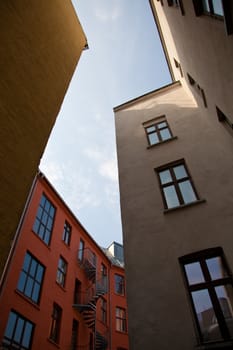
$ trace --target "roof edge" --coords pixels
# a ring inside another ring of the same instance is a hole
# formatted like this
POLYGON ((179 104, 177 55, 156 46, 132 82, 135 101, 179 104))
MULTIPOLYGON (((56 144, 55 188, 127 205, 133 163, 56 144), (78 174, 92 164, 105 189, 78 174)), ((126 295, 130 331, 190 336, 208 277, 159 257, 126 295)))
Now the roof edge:
POLYGON ((113 108, 113 111, 116 112, 120 111, 120 110, 133 105, 134 103, 138 102, 146 97, 149 98, 153 95, 156 95, 160 93, 173 88, 177 86, 181 86, 181 85, 180 81, 175 81, 171 83, 154 90, 151 91, 135 98, 124 103, 113 108))

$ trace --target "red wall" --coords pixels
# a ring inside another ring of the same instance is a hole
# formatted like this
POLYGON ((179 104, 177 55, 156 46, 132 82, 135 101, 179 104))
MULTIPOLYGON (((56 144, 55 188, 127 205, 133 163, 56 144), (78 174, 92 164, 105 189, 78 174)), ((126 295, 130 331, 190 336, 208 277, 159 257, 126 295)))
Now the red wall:
POLYGON ((103 295, 107 302, 107 323, 103 324, 100 320, 100 313, 99 300, 97 303, 97 321, 96 326, 98 330, 107 335, 109 342, 109 349, 116 350, 118 346, 128 349, 128 338, 127 334, 121 333, 115 331, 115 307, 118 306, 126 307, 126 298, 115 294, 114 291, 114 272, 120 269, 119 274, 124 274, 124 269, 119 268, 112 265, 106 256, 73 215, 45 178, 38 177, 33 196, 21 229, 19 238, 3 289, 0 298, 0 307, 1 311, 0 324, 0 339, 4 338, 3 337, 9 313, 12 308, 36 325, 32 345, 32 350, 47 349, 53 349, 57 346, 49 340, 49 336, 51 321, 51 315, 54 301, 63 309, 59 345, 60 349, 69 349, 71 341, 72 322, 75 318, 79 323, 79 329, 78 346, 89 344, 90 329, 85 324, 82 316, 79 311, 72 309, 73 302, 74 288, 76 278, 82 282, 82 289, 87 289, 91 282, 87 279, 84 271, 79 265, 77 259, 80 237, 85 241, 85 247, 90 249, 96 254, 97 260, 97 269, 100 271, 101 262, 106 266, 110 277, 109 281, 110 293, 103 295), (46 268, 42 288, 41 296, 39 305, 36 305, 20 293, 16 289, 24 258, 26 251, 28 251, 38 259, 46 268), (55 219, 50 244, 48 247, 32 230, 32 229, 42 194, 43 192, 56 208, 55 219), (68 265, 65 287, 63 288, 56 282, 56 278, 58 262, 60 255, 65 259, 68 265), (67 246, 62 240, 63 228, 66 220, 71 226, 72 230, 70 246, 67 246))

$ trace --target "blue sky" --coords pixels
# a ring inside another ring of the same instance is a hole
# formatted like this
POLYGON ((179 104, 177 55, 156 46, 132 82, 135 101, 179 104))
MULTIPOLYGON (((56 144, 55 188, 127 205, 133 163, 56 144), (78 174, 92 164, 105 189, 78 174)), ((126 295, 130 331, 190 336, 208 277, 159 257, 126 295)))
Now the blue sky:
POLYGON ((40 168, 79 220, 100 246, 108 247, 112 241, 122 242, 117 164, 113 107, 160 87, 170 82, 170 76, 167 68, 148 0, 72 0, 88 41, 89 49, 83 52, 70 85, 40 164, 40 168))

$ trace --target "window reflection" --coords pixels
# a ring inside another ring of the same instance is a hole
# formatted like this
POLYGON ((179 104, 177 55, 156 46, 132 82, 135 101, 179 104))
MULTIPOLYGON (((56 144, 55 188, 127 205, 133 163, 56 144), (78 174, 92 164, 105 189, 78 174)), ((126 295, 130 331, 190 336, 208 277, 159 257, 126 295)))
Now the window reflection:
POLYGON ((184 181, 180 183, 179 182, 179 186, 184 202, 185 203, 190 203, 196 200, 196 196, 193 189, 191 184, 189 180, 185 181, 184 181))
POLYGON ((195 263, 186 264, 185 266, 185 270, 187 275, 188 281, 190 285, 200 283, 205 281, 204 278, 201 268, 200 263, 198 262, 193 262, 195 263))
POLYGON ((215 287, 215 289, 221 308, 225 319, 227 324, 228 329, 232 337, 233 335, 233 293, 232 286, 230 285, 224 285, 226 286, 221 286, 215 287))
POLYGON ((222 337, 219 328, 219 326, 213 307, 208 291, 209 290, 203 289, 205 290, 201 290, 195 291, 191 293, 198 321, 200 328, 204 341, 211 341, 220 340, 222 337))
POLYGON ((206 263, 208 267, 210 275, 211 275, 211 279, 213 280, 225 277, 227 274, 222 264, 220 257, 213 257, 215 258, 206 259, 206 263))
POLYGON ((165 187, 164 190, 165 197, 167 205, 168 208, 172 208, 178 206, 179 206, 179 201, 176 192, 175 188, 172 184, 172 186, 165 187))

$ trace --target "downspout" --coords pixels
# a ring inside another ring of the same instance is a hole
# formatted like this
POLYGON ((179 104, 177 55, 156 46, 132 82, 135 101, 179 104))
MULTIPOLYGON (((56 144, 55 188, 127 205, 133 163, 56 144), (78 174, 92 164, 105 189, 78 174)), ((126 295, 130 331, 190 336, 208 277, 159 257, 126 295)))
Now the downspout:
POLYGON ((8 272, 10 268, 13 257, 15 254, 15 249, 17 245, 18 240, 20 236, 20 232, 28 209, 32 199, 36 186, 37 180, 39 176, 43 177, 43 175, 39 170, 34 178, 34 179, 23 210, 22 214, 13 239, 11 246, 10 251, 7 258, 0 281, 0 295, 1 295, 8 272))

